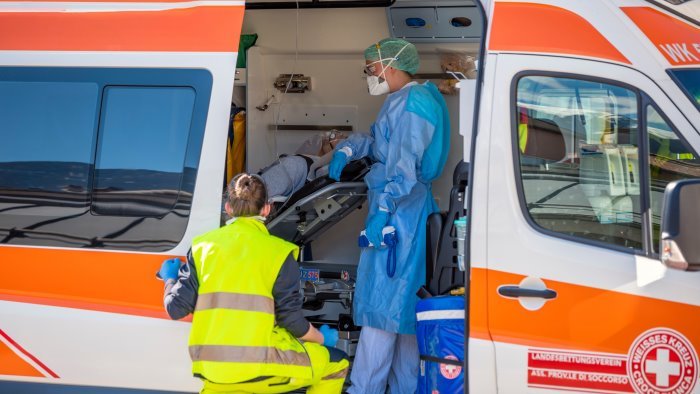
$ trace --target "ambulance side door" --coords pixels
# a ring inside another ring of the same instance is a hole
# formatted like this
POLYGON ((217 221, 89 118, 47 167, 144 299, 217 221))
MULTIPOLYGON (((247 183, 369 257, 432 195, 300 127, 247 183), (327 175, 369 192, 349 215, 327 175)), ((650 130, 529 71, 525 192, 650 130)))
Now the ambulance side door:
POLYGON ((581 391, 633 392, 652 389, 661 392, 693 392, 698 376, 697 357, 700 341, 700 273, 667 269, 658 261, 658 237, 664 186, 675 179, 700 177, 700 135, 652 80, 631 68, 600 62, 555 57, 499 54, 491 109, 486 256, 488 329, 495 348, 498 392, 581 391))

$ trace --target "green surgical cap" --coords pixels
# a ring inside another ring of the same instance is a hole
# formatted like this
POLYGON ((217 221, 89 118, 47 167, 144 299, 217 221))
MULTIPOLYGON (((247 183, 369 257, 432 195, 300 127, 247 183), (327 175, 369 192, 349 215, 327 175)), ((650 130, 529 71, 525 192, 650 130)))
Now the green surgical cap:
POLYGON ((404 71, 410 74, 415 74, 418 70, 420 61, 416 47, 412 44, 405 40, 397 38, 387 38, 369 46, 364 53, 365 60, 375 61, 380 60, 380 52, 383 60, 383 64, 387 65, 391 62, 390 66, 397 69, 404 71), (392 58, 398 58, 392 62, 392 58))

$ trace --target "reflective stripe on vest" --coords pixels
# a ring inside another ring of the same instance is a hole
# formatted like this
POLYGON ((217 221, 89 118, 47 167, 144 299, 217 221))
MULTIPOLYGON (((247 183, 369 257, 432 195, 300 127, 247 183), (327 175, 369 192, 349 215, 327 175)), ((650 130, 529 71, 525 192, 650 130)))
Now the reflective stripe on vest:
POLYGON ((283 263, 290 254, 298 257, 298 248, 294 245, 269 234, 263 223, 251 218, 239 218, 233 223, 195 238, 191 249, 199 283, 198 298, 192 322, 189 342, 194 374, 215 383, 236 383, 262 376, 278 376, 307 379, 311 378, 311 368, 309 357, 301 343, 289 331, 275 326, 273 287, 283 263))
POLYGON ((195 311, 200 311, 218 308, 240 310, 265 313, 274 314, 274 300, 269 297, 259 295, 238 293, 222 292, 199 294, 196 305, 195 311))
POLYGON ((190 346, 189 352, 193 361, 231 362, 252 363, 266 363, 303 366, 311 366, 310 360, 306 352, 298 352, 291 350, 282 350, 271 347, 245 346, 205 345, 200 345, 196 346, 190 346))
POLYGON ((348 371, 348 368, 345 368, 340 371, 326 376, 321 379, 324 380, 344 379, 345 379, 347 375, 348 371))

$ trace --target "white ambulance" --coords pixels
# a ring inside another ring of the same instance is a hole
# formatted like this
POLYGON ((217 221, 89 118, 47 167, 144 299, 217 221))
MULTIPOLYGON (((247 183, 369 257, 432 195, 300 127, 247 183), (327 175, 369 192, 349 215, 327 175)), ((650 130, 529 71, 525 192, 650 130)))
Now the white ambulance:
MULTIPOLYGON (((196 392, 201 384, 191 376, 187 351, 188 321, 170 321, 162 309, 162 284, 153 275, 165 257, 185 256, 193 237, 221 225, 222 186, 234 167, 255 172, 321 131, 367 132, 384 99, 368 96, 362 74, 364 48, 389 35, 416 42, 422 61, 417 79, 458 87, 456 95, 445 95, 452 122, 452 146, 445 172, 432 188, 443 214, 430 224, 426 287, 441 294, 463 286, 466 292, 464 365, 465 393, 582 392, 700 393, 698 358, 700 347, 700 115, 700 1, 604 0, 351 0, 296 2, 211 0, 1 1, 0 6, 0 361, 0 393, 65 392, 111 393, 116 387, 129 393, 196 392), (472 70, 451 67, 445 54, 477 59, 476 80, 467 78, 472 70), (466 216, 468 228, 463 257, 459 255, 452 220, 466 216), (231 120, 232 109, 246 111, 242 134, 231 120), (256 33, 258 41, 246 51, 238 43, 256 33), (238 54, 246 53, 245 67, 236 68, 238 54), (243 138, 245 160, 234 153, 243 138)), ((270 228, 304 247, 304 291, 311 316, 339 325, 346 350, 352 352, 357 333, 348 311, 352 298, 352 268, 358 260, 357 236, 364 222, 362 166, 342 183, 312 180, 303 194, 282 202, 270 228)))

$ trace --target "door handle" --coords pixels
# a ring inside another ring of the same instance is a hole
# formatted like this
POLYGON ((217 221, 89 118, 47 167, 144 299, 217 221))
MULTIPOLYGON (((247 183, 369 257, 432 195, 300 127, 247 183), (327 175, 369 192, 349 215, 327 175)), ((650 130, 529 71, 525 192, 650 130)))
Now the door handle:
POLYGON ((519 286, 509 285, 505 285, 498 288, 498 293, 503 296, 512 298, 527 297, 549 299, 554 299, 557 295, 556 291, 549 289, 540 290, 534 289, 523 288, 519 286))

